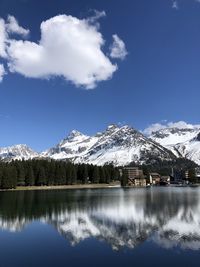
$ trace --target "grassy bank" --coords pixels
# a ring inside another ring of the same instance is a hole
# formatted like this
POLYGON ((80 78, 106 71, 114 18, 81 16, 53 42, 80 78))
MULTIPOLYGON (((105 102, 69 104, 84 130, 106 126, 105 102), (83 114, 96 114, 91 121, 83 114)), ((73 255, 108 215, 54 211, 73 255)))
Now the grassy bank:
POLYGON ((19 186, 14 189, 7 189, 1 190, 0 188, 0 191, 19 191, 42 190, 56 190, 73 189, 88 189, 103 188, 107 188, 114 187, 119 185, 119 183, 112 183, 108 184, 85 184, 67 185, 49 186, 19 186))

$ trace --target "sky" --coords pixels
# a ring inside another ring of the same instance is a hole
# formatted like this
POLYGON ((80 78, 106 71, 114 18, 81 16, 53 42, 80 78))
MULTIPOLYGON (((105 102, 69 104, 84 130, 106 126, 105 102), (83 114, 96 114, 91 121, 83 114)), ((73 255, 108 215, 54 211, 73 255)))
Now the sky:
POLYGON ((71 130, 76 129, 86 134, 91 135, 104 130, 109 124, 116 123, 122 125, 127 124, 148 133, 151 127, 157 128, 169 125, 200 125, 200 107, 199 103, 200 95, 200 1, 196 0, 125 0, 43 0, 39 1, 29 0, 0 0, 0 147, 18 144, 26 144, 36 150, 41 151, 53 146, 66 136, 71 130))

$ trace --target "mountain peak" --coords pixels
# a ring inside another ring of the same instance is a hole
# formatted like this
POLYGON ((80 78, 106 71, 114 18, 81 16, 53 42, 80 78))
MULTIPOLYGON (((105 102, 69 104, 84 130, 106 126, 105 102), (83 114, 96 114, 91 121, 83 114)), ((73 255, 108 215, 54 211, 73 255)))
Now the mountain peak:
POLYGON ((39 154, 33 150, 25 144, 19 144, 8 147, 4 147, 0 148, 0 159, 7 159, 8 161, 10 160, 14 160, 19 159, 17 160, 25 159, 29 159, 40 156, 39 155, 39 154))
POLYGON ((185 129, 169 128, 158 131, 149 138, 145 136, 138 130, 128 125, 111 124, 104 131, 93 136, 88 136, 76 130, 71 131, 68 136, 55 146, 39 154, 30 149, 27 145, 21 144, 5 148, 0 148, 0 159, 6 160, 19 159, 27 159, 37 157, 39 156, 52 158, 58 160, 68 159, 76 163, 87 163, 101 165, 112 163, 117 166, 122 166, 134 162, 145 163, 158 158, 159 159, 171 160, 177 157, 186 157, 200 164, 200 159, 199 155, 200 147, 200 130, 185 129))
POLYGON ((72 130, 69 134, 68 137, 72 137, 71 138, 79 136, 83 136, 84 134, 76 130, 72 130))
POLYGON ((59 146, 65 146, 68 142, 71 143, 76 142, 80 142, 88 138, 88 136, 76 130, 72 130, 58 145, 59 146))
POLYGON ((106 130, 108 131, 112 131, 120 128, 117 124, 112 124, 108 126, 106 130))
POLYGON ((125 125, 121 126, 116 124, 112 124, 107 127, 106 131, 113 132, 117 130, 133 130, 133 128, 131 126, 127 125, 125 125))

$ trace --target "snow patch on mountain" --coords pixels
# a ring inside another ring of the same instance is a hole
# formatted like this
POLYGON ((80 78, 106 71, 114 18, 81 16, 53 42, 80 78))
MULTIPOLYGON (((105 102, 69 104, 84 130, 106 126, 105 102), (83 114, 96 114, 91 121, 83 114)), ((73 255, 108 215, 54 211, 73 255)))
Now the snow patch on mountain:
POLYGON ((151 158, 159 157, 158 158, 171 160, 173 158, 173 154, 164 148, 160 145, 149 139, 141 133, 133 128, 126 125, 121 127, 117 125, 113 124, 113 125, 108 126, 106 130, 93 136, 88 136, 76 131, 73 131, 64 139, 56 146, 42 153, 42 156, 51 158, 56 159, 68 159, 76 163, 86 163, 100 165, 111 163, 117 166, 122 165, 126 165, 133 161, 142 163, 151 158))
POLYGON ((39 154, 38 153, 34 151, 26 145, 22 144, 18 144, 20 145, 16 145, 8 147, 4 147, 0 148, 0 158, 1 160, 5 160, 9 161, 10 160, 20 160, 24 159, 25 160, 32 159, 39 156, 39 154))
POLYGON ((199 165, 200 165, 200 137, 199 139, 200 133, 200 127, 196 127, 192 128, 187 128, 183 129, 177 128, 168 128, 162 129, 158 131, 153 132, 150 138, 164 147, 172 151, 175 155, 179 157, 183 157, 191 160, 195 162, 199 165))
POLYGON ((113 164, 116 166, 123 166, 133 162, 140 163, 150 163, 158 159, 167 160, 171 160, 177 157, 183 157, 191 160, 200 165, 200 126, 181 128, 179 124, 178 127, 166 127, 153 132, 150 136, 146 136, 142 133, 127 125, 123 126, 113 124, 108 126, 106 130, 98 133, 92 136, 86 135, 78 131, 74 130, 65 138, 55 146, 39 154, 26 145, 18 145, 0 148, 0 160, 8 161, 15 160, 26 160, 40 157, 41 158, 49 158, 57 160, 69 160, 74 163, 85 163, 98 165, 113 164))

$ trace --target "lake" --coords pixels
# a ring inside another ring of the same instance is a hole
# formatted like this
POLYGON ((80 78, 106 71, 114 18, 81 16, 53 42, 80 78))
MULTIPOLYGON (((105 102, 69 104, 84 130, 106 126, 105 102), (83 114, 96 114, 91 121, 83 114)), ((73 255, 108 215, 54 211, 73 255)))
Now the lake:
POLYGON ((31 191, 0 192, 0 267, 16 266, 23 267, 67 266, 71 267, 80 266, 122 266, 126 267, 131 266, 174 266, 199 266, 200 262, 200 188, 166 188, 156 187, 147 189, 95 189, 73 190, 31 191))

